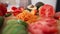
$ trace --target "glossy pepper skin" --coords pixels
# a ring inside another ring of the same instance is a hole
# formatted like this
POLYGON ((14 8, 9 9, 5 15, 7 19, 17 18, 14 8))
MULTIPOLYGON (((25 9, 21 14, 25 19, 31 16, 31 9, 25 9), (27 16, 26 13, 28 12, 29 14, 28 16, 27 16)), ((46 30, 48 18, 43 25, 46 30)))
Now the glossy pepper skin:
POLYGON ((13 6, 11 9, 14 11, 12 12, 14 16, 18 15, 19 13, 23 12, 24 8, 25 7, 18 7, 18 8, 13 6))

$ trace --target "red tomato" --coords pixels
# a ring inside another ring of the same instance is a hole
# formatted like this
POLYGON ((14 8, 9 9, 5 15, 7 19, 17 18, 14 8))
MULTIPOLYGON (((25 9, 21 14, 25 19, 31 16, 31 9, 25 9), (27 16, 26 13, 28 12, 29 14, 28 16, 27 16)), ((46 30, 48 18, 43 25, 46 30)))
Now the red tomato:
POLYGON ((53 6, 47 4, 39 8, 39 15, 42 17, 50 17, 54 16, 55 12, 55 9, 54 11, 53 6))

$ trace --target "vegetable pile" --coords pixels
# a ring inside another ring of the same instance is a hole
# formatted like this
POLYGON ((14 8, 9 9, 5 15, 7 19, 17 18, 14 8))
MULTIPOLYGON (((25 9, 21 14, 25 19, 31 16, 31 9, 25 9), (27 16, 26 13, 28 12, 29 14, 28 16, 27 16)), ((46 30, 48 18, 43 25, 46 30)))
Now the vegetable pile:
MULTIPOLYGON (((6 25, 2 32, 2 34, 57 34, 58 30, 57 25, 57 21, 59 21, 60 21, 60 14, 59 16, 60 12, 58 12, 56 13, 53 7, 54 6, 48 5, 50 4, 45 4, 41 2, 39 2, 35 5, 29 5, 26 9, 23 7, 17 7, 13 6, 11 9, 13 10, 10 12, 5 12, 3 18, 5 16, 6 19, 7 17, 12 15, 13 16, 17 18, 15 19, 11 19, 7 20, 6 25)), ((3 22, 4 21, 2 17, 0 17, 0 22, 0 26, 2 23, 1 22, 3 22)), ((0 11, 0 13, 1 12, 3 11, 0 11)), ((3 13, 1 13, 1 14, 2 14, 3 13)), ((12 17, 11 16, 11 18, 12 18, 12 17)), ((58 22, 58 23, 59 23, 60 22, 58 22)))
POLYGON ((49 5, 45 5, 41 7, 39 11, 40 17, 41 19, 37 21, 36 22, 29 25, 28 27, 28 31, 32 34, 57 34, 57 30, 58 32, 57 27, 57 22, 53 17, 55 13, 53 9, 52 11, 53 7, 49 5), (48 9, 47 10, 47 8, 48 8, 48 9))
POLYGON ((33 14, 27 10, 24 10, 23 12, 17 15, 17 18, 27 22, 29 24, 36 21, 37 20, 37 16, 33 14))

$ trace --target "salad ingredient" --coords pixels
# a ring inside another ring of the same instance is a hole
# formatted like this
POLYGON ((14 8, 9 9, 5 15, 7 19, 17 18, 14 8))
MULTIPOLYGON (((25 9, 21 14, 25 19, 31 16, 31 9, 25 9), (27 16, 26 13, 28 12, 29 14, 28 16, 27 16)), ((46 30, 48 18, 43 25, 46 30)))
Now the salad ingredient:
POLYGON ((27 10, 24 10, 23 12, 17 15, 17 18, 22 20, 28 23, 28 24, 36 21, 37 20, 37 16, 32 14, 32 13, 27 10))
POLYGON ((40 11, 39 9, 40 19, 39 20, 33 23, 29 24, 28 29, 28 31, 32 34, 57 34, 58 31, 57 26, 57 22, 53 17, 55 13, 55 11, 54 11, 52 6, 50 5, 43 5, 45 6, 41 6, 40 11), (49 7, 49 8, 48 9, 48 7, 49 7))
POLYGON ((42 17, 46 16, 47 17, 53 17, 55 15, 55 11, 53 7, 53 6, 47 4, 45 5, 40 7, 39 10, 39 15, 42 17))

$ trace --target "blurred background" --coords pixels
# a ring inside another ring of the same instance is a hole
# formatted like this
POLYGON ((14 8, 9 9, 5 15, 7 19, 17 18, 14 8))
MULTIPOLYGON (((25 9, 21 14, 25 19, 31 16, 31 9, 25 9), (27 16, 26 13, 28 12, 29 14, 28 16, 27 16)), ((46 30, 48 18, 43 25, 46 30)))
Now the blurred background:
POLYGON ((34 5, 38 2, 43 2, 43 3, 52 5, 54 8, 55 9, 57 10, 55 11, 60 11, 60 7, 58 6, 60 6, 59 1, 60 3, 60 0, 37 0, 39 1, 35 0, 0 0, 0 2, 7 3, 9 5, 8 8, 10 11, 10 7, 13 5, 18 6, 23 6, 27 7, 29 4, 33 4, 34 5), (57 3, 57 4, 56 5, 56 3, 57 3))

